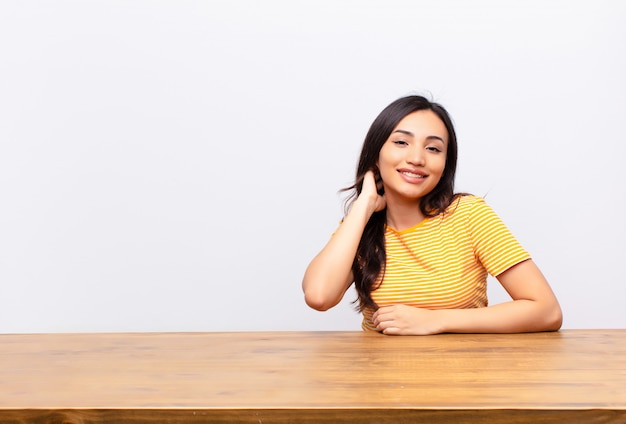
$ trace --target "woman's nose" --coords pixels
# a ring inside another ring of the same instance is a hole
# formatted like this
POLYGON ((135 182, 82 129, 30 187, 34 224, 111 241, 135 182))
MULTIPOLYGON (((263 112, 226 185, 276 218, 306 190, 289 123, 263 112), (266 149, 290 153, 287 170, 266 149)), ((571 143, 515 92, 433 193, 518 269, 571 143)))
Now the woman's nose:
POLYGON ((419 147, 416 146, 409 149, 407 149, 407 163, 418 166, 423 166, 424 164, 424 150, 419 147))

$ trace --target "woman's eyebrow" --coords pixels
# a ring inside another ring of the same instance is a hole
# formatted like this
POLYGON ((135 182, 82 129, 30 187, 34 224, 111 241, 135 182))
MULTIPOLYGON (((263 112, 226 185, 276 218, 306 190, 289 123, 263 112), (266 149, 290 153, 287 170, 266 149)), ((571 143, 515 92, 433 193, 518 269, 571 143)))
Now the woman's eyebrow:
POLYGON ((431 135, 427 137, 427 139, 432 140, 438 140, 445 144, 445 142, 444 138, 441 137, 436 135, 431 135))
POLYGON ((392 132, 394 133, 400 133, 412 136, 413 138, 414 136, 415 135, 411 132, 406 130, 399 129, 397 129, 392 132))
MULTIPOLYGON (((410 131, 401 129, 397 129, 392 132, 394 133, 400 133, 408 135, 412 137, 416 136, 410 131)), ((431 135, 426 137, 427 140, 438 140, 445 144, 445 140, 441 137, 436 135, 431 135)))
POLYGON ((395 131, 391 134, 394 134, 398 132, 402 134, 410 135, 411 137, 415 137, 415 133, 414 135, 411 131, 396 129, 398 130, 393 130, 395 131))

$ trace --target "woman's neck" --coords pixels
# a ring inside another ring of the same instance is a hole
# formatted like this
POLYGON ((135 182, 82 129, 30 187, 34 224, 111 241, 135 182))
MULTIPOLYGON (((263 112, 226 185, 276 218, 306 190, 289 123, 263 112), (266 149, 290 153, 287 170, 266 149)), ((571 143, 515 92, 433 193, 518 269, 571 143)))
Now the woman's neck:
POLYGON ((425 217, 421 210, 419 201, 405 202, 398 202, 387 198, 387 206, 386 215, 387 225, 398 231, 401 231, 412 227, 423 221, 425 217))

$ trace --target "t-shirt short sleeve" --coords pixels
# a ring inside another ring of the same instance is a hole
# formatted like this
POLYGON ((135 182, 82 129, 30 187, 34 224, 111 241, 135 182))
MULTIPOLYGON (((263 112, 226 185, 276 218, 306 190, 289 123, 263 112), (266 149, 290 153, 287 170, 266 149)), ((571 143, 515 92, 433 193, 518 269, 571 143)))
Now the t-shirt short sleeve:
POLYGON ((490 275, 497 276, 517 264, 523 261, 531 258, 529 254, 520 244, 493 209, 482 198, 474 198, 476 199, 471 208, 470 217, 468 224, 474 250, 477 257, 490 275))

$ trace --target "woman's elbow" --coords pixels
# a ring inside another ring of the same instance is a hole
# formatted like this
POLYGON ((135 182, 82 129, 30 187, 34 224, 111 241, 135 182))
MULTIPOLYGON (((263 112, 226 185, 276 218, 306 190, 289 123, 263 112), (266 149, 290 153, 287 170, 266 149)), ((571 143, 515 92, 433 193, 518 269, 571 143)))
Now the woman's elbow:
POLYGON ((563 316, 562 311, 558 303, 554 304, 545 315, 544 324, 544 331, 557 331, 561 328, 563 320, 563 316))
POLYGON ((343 291, 339 289, 339 282, 330 280, 327 276, 321 276, 306 272, 302 282, 302 287, 306 304, 313 309, 320 311, 325 311, 333 307, 339 303, 344 295, 345 289, 343 291))
POLYGON ((556 310, 554 314, 554 318, 552 323, 553 327, 553 331, 556 331, 560 329, 562 325, 563 321, 563 316, 561 308, 557 306, 556 310))
POLYGON ((313 309, 320 311, 326 311, 334 306, 339 302, 333 302, 326 296, 322 293, 311 290, 305 290, 304 295, 306 304, 313 309))

